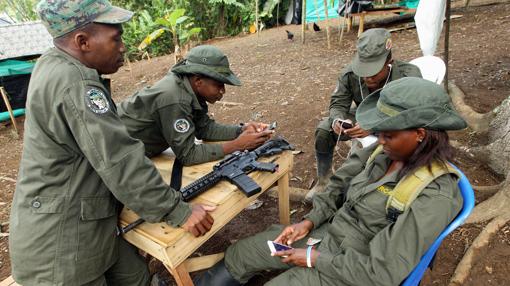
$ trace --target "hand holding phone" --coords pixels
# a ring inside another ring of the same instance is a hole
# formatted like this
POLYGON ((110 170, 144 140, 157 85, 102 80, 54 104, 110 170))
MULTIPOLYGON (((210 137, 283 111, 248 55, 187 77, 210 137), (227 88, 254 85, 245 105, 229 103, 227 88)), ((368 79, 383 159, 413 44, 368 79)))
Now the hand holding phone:
POLYGON ((272 130, 276 129, 277 125, 277 122, 275 121, 271 123, 265 130, 272 130))
POLYGON ((282 244, 274 242, 275 241, 269 241, 268 239, 267 243, 269 248, 272 254, 273 253, 280 251, 288 250, 293 249, 292 247, 282 244))
POLYGON ((342 128, 345 129, 349 129, 353 128, 353 124, 349 123, 351 122, 344 121, 340 121, 341 125, 342 128))

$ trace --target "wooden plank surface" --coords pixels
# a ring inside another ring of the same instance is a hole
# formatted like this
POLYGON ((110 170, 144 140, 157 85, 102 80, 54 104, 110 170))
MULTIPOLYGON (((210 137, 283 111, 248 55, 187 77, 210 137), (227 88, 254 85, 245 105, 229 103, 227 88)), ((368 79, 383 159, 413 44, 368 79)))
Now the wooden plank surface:
POLYGON ((186 259, 183 263, 188 272, 193 272, 205 269, 207 269, 213 266, 218 262, 224 258, 224 254, 223 252, 221 253, 204 256, 191 258, 186 259))
POLYGON ((0 286, 21 286, 15 282, 12 276, 9 276, 8 278, 0 282, 0 286))
MULTIPOLYGON (((154 224, 144 223, 127 234, 125 238, 142 250, 148 249, 149 254, 153 252, 160 255, 154 255, 173 269, 180 264, 199 247, 254 200, 263 192, 248 198, 233 185, 227 182, 221 182, 191 202, 197 202, 217 205, 217 209, 211 213, 215 221, 211 230, 204 236, 197 238, 179 228, 173 228, 165 223, 158 223, 154 224), (157 249, 159 245, 166 253, 162 256, 157 249)), ((293 154, 289 151, 273 156, 260 161, 269 161, 274 160, 280 166, 276 173, 261 172, 254 172, 249 175, 260 185, 263 191, 268 189, 291 170, 293 154)), ((183 177, 183 185, 189 184, 187 180, 195 180, 212 170, 213 162, 190 167, 186 167, 183 171, 186 181, 183 177)), ((154 160, 159 172, 170 174, 173 161, 168 157, 154 160)), ((124 226, 138 219, 137 215, 126 207, 120 215, 120 223, 124 226)))

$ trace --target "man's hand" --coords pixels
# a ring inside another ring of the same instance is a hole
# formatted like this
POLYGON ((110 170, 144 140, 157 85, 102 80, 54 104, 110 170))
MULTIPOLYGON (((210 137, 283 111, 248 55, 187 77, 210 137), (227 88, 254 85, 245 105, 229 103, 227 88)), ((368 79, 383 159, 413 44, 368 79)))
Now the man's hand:
MULTIPOLYGON (((274 241, 278 243, 290 246, 292 243, 305 237, 313 228, 313 223, 309 220, 304 220, 295 224, 286 227, 282 232, 274 241)), ((306 259, 305 264, 306 266, 306 259)))
MULTIPOLYGON (((299 248, 297 249, 291 249, 283 251, 279 251, 272 254, 274 256, 278 256, 282 257, 281 261, 286 264, 290 264, 302 267, 307 267, 307 260, 306 255, 307 249, 303 249, 299 248)), ((311 252, 311 265, 314 266, 319 255, 320 255, 319 251, 318 251, 314 249, 311 252)))
POLYGON ((264 123, 256 122, 246 122, 242 128, 242 131, 262 132, 264 130, 269 127, 269 125, 264 123))
POLYGON ((204 235, 208 231, 210 230, 214 222, 214 220, 208 212, 214 211, 216 208, 215 206, 211 206, 198 204, 194 204, 196 205, 192 205, 192 212, 182 227, 185 231, 192 233, 196 237, 204 235))
POLYGON ((356 125, 352 128, 343 130, 344 133, 352 138, 362 138, 367 136, 371 133, 363 129, 356 123, 356 125))
POLYGON ((271 136, 275 132, 272 130, 264 130, 260 132, 254 132, 251 128, 241 133, 236 139, 227 142, 223 144, 223 150, 225 154, 229 154, 233 152, 238 151, 251 150, 256 148, 266 142, 271 136))
POLYGON ((342 120, 338 119, 335 119, 332 125, 332 128, 334 132, 338 135, 345 133, 346 128, 342 127, 342 123, 345 122, 351 124, 352 127, 352 121, 349 119, 342 120))

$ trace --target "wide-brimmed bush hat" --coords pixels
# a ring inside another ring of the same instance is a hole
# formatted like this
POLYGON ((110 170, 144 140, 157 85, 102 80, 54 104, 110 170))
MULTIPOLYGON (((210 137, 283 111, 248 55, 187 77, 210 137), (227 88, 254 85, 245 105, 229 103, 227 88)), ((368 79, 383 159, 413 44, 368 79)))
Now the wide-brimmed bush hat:
POLYGON ((178 74, 195 74, 202 75, 223 83, 236 86, 240 86, 241 82, 237 76, 233 72, 230 68, 229 62, 227 57, 221 50, 214 46, 208 45, 204 45, 193 48, 189 51, 183 60, 172 67, 171 71, 178 74))
POLYGON ((407 77, 388 83, 382 90, 373 93, 364 100, 359 106, 356 113, 356 120, 363 129, 375 132, 382 131, 401 130, 417 128, 423 128, 435 130, 457 130, 466 128, 467 124, 454 109, 449 96, 441 86, 425 79, 413 77, 407 77))

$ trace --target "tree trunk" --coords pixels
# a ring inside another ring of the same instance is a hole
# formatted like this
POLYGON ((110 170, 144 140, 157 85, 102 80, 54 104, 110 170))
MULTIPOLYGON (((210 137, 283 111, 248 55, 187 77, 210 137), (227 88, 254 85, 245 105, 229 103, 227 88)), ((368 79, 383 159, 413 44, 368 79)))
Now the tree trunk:
POLYGON ((494 111, 496 115, 489 125, 489 142, 492 142, 486 147, 489 151, 489 166, 495 171, 500 174, 506 175, 510 170, 510 97, 509 97, 501 103, 494 111))
POLYGON ((494 116, 489 125, 488 131, 485 135, 489 137, 489 144, 485 146, 477 147, 471 149, 472 153, 483 162, 488 164, 491 169, 498 173, 506 176, 506 181, 500 191, 490 198, 476 206, 472 214, 466 222, 470 223, 486 221, 498 216, 503 212, 507 211, 510 198, 510 97, 505 100, 495 109, 491 112, 494 116))

